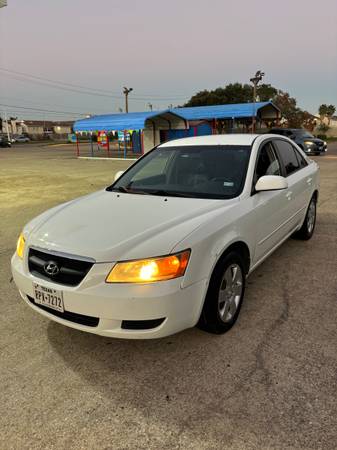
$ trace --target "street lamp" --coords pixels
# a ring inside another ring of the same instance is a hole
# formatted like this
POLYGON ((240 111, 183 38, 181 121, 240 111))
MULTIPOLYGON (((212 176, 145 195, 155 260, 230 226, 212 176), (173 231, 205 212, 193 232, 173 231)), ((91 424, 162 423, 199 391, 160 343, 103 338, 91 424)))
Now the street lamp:
POLYGON ((131 91, 133 91, 133 88, 129 88, 125 87, 123 89, 123 93, 125 96, 125 112, 128 113, 128 96, 131 91))
POLYGON ((260 70, 258 70, 255 75, 255 76, 250 79, 253 85, 253 106, 252 125, 252 132, 253 134, 256 130, 256 123, 255 108, 257 89, 258 83, 262 80, 265 74, 265 73, 260 70))

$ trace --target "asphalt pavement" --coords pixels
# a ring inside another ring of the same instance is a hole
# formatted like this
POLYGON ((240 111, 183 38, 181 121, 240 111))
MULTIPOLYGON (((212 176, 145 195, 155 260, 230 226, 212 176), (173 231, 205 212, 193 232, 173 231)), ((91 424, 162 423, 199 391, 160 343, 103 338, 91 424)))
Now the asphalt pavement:
POLYGON ((37 314, 24 304, 11 280, 10 258, 15 249, 16 239, 24 224, 43 210, 67 200, 101 188, 112 181, 114 173, 127 167, 131 162, 117 161, 89 161, 75 159, 72 146, 50 147, 18 146, 10 150, 0 148, 0 333, 1 363, 0 450, 15 449, 201 449, 336 449, 337 433, 337 143, 330 144, 328 155, 315 158, 321 167, 321 191, 319 199, 317 227, 313 238, 306 242, 290 239, 249 277, 245 300, 238 322, 229 333, 221 336, 210 335, 197 329, 191 329, 165 339, 149 341, 133 341, 103 338, 61 326, 37 314))

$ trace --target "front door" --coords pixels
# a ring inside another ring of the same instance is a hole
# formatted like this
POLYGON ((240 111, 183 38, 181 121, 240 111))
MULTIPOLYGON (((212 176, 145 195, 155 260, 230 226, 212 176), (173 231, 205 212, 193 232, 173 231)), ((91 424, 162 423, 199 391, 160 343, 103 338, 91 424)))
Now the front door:
MULTIPOLYGON (((256 238, 256 244, 253 265, 265 256, 287 235, 288 231, 286 225, 289 203, 286 190, 266 191, 256 192, 252 191, 252 197, 256 238)), ((254 186, 260 177, 266 175, 282 175, 282 170, 280 161, 270 140, 260 148, 253 181, 254 186)))

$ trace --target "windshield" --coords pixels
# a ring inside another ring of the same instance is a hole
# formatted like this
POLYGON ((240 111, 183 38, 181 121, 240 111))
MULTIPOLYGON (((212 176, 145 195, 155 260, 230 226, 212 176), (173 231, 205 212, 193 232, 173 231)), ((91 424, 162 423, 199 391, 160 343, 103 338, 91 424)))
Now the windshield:
POLYGON ((226 146, 195 146, 159 147, 149 153, 134 165, 111 186, 107 190, 139 194, 218 199, 234 198, 240 194, 244 184, 251 146, 226 146))
POLYGON ((305 130, 295 130, 294 133, 295 135, 300 136, 304 138, 314 138, 314 136, 309 132, 305 130))

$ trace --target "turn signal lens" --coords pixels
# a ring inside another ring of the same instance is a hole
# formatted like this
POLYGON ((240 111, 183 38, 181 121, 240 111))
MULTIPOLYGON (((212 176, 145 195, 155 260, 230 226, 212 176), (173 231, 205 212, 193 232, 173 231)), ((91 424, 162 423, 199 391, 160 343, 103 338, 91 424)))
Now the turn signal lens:
POLYGON ((168 280, 180 277, 184 275, 190 256, 190 249, 183 252, 163 257, 140 260, 136 260, 127 262, 120 262, 115 265, 109 274, 106 279, 106 283, 144 283, 168 280))
POLYGON ((17 243, 17 247, 16 252, 17 250, 17 254, 22 260, 25 246, 25 239, 22 233, 21 233, 18 239, 17 243))

